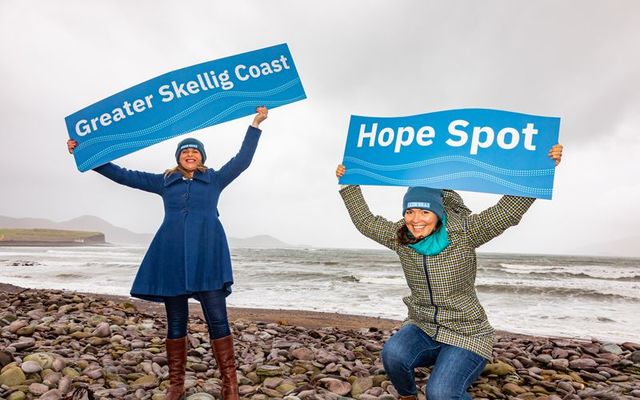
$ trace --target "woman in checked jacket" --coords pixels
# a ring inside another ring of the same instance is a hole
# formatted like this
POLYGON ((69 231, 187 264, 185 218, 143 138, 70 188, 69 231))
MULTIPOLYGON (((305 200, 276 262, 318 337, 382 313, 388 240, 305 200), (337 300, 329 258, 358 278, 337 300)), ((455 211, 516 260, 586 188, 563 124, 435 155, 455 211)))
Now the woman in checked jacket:
MULTIPOLYGON (((470 399, 467 389, 482 372, 487 361, 492 358, 494 332, 476 295, 475 284, 477 265, 475 249, 518 223, 535 199, 504 195, 497 204, 477 214, 472 214, 455 191, 418 187, 409 188, 403 199, 403 219, 396 223, 371 213, 359 187, 351 185, 341 188, 340 192, 353 223, 362 234, 390 249, 398 254, 410 292, 403 300, 408 309, 408 315, 400 330, 391 337, 384 346, 381 355, 385 370, 402 399, 415 399, 417 394, 414 371, 416 367, 433 367, 426 389, 426 395, 429 400, 450 399, 470 399)), ((555 145, 548 154, 558 165, 562 155, 562 145, 555 145)), ((346 171, 344 165, 338 165, 336 175, 339 179, 346 171)))

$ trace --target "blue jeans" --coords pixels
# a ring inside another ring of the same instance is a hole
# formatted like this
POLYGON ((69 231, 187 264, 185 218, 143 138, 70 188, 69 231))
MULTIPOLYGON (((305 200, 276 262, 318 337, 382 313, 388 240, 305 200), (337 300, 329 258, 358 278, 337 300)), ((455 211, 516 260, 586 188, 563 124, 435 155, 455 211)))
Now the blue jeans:
POLYGON ((433 366, 432 371, 426 386, 426 395, 428 400, 455 399, 472 399, 466 391, 482 372, 486 363, 486 359, 471 351, 455 346, 437 342, 415 325, 409 324, 402 328, 385 343, 381 355, 385 370, 391 381, 401 396, 417 395, 414 370, 417 367, 426 367, 433 366))
MULTIPOLYGON (((227 291, 223 290, 217 290, 215 291, 201 292, 195 293, 194 297, 200 302, 208 327, 210 339, 218 339, 227 336, 231 334, 227 317, 226 302, 227 291)), ((182 295, 184 296, 165 297, 164 300, 167 318, 167 338, 172 339, 176 339, 186 336, 189 309, 188 304, 189 295, 182 295)))

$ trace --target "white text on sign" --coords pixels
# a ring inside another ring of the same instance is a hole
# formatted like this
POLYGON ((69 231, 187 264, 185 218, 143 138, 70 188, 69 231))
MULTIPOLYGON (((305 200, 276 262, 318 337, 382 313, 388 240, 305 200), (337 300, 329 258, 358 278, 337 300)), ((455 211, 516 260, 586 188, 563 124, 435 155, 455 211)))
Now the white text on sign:
MULTIPOLYGON (((527 123, 525 127, 520 130, 512 127, 504 127, 496 133, 493 128, 486 126, 474 126, 467 130, 469 122, 465 120, 459 119, 448 124, 448 133, 450 137, 445 142, 448 146, 457 147, 465 146, 469 142, 469 153, 477 156, 479 149, 489 148, 495 144, 501 149, 508 150, 516 148, 521 142, 524 150, 535 151, 534 137, 538 132, 533 123, 527 123)), ((399 153, 402 148, 414 144, 425 147, 433 144, 437 133, 432 126, 422 126, 418 128, 408 126, 395 128, 387 127, 378 130, 378 123, 373 123, 369 129, 365 124, 361 124, 358 137, 357 148, 365 146, 372 147, 376 146, 385 147, 393 146, 394 153, 399 153)))

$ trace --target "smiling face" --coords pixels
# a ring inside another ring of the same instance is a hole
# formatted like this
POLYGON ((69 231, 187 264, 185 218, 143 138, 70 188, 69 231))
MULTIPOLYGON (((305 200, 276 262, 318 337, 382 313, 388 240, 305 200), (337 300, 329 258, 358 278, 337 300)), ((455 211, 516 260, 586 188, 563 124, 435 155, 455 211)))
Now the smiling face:
POLYGON ((438 224, 439 219, 437 215, 430 211, 417 208, 410 208, 405 211, 404 218, 407 228, 416 239, 421 239, 428 236, 435 231, 438 224))
POLYGON ((198 167, 198 166, 202 165, 202 158, 201 154, 197 149, 193 148, 186 148, 180 152, 179 159, 179 165, 184 169, 189 172, 194 172, 198 167))

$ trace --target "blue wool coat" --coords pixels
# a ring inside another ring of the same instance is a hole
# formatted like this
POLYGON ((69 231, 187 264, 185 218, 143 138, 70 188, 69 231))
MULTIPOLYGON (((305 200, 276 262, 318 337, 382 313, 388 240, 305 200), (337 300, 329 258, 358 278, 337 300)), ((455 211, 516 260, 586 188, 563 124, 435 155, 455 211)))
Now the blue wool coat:
POLYGON ((223 289, 230 293, 233 282, 230 254, 225 233, 217 214, 217 204, 222 190, 250 165, 262 130, 250 126, 238 154, 217 171, 210 169, 203 173, 196 171, 192 179, 184 179, 180 173, 174 173, 168 176, 124 169, 111 163, 95 168, 95 171, 116 182, 124 185, 160 195, 164 204, 164 219, 151 244, 140 266, 131 290, 131 296, 153 301, 163 301, 163 297, 183 295, 192 295, 197 292, 223 289))

